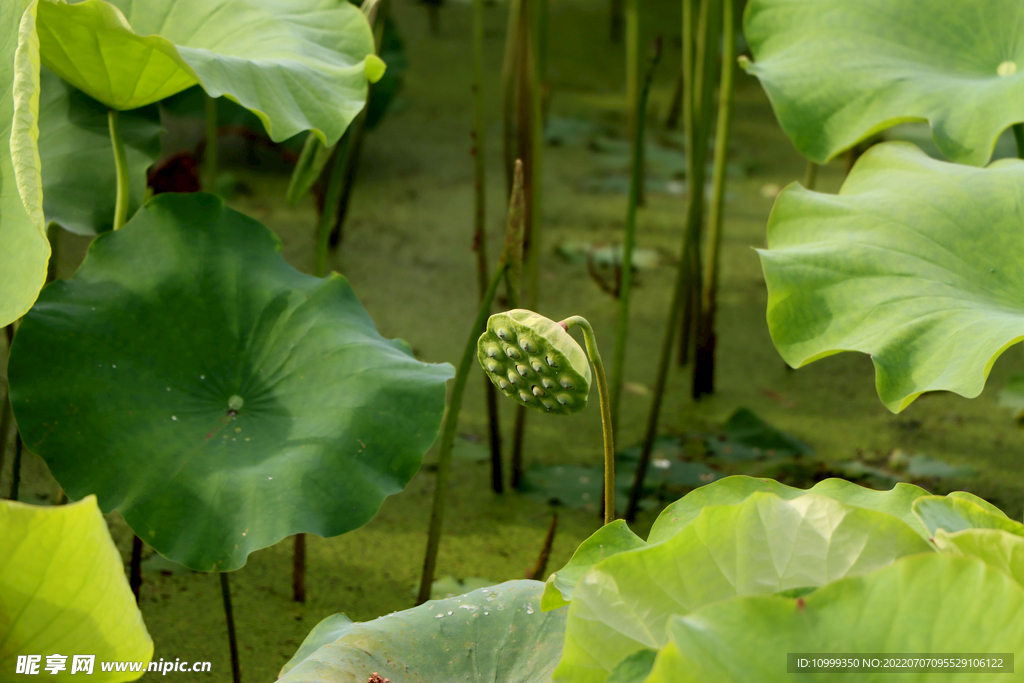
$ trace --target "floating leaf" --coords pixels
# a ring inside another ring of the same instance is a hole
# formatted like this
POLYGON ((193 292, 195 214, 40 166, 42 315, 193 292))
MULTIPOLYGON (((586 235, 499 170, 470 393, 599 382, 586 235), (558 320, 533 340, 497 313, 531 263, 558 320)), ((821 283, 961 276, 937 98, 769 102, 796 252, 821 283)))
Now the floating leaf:
POLYGON ((579 580, 571 597, 563 655, 553 680, 577 683, 600 683, 624 657, 643 648, 661 649, 666 642, 668 618, 730 597, 825 585, 846 576, 869 572, 889 564, 901 556, 930 551, 928 543, 901 520, 881 512, 849 506, 822 495, 808 494, 788 501, 768 492, 755 492, 739 505, 716 505, 705 507, 694 521, 666 542, 611 556, 597 564, 579 580))
POLYGON ((772 339, 785 360, 795 368, 840 351, 854 350, 872 355, 879 397, 891 411, 899 412, 925 391, 949 390, 970 398, 980 394, 993 363, 1006 348, 1024 338, 1024 275, 1019 267, 1024 251, 1019 235, 1024 228, 1017 201, 1024 190, 1024 162, 1004 159, 982 169, 935 161, 905 142, 874 145, 857 163, 838 195, 817 194, 792 185, 778 197, 768 225, 768 250, 760 250, 769 295, 767 316, 772 339))
POLYGON ((73 654, 93 654, 97 661, 87 680, 114 682, 138 679, 142 672, 101 672, 98 661, 150 661, 154 647, 125 576, 123 563, 93 496, 67 505, 41 507, 0 500, 0 617, 0 671, 4 671, 4 680, 13 680, 18 655, 41 655, 39 673, 48 678, 53 674, 43 671, 48 655, 61 654, 67 656, 66 669, 59 678, 73 674, 73 654))
POLYGON ((53 474, 73 499, 95 492, 104 510, 118 510, 140 537, 167 558, 198 570, 229 570, 242 566, 248 553, 302 531, 333 537, 369 522, 386 496, 400 491, 415 473, 440 424, 451 367, 416 361, 406 343, 382 338, 345 279, 335 274, 325 280, 298 273, 282 259, 280 241, 261 224, 224 206, 221 200, 209 194, 168 194, 155 197, 120 230, 97 237, 74 279, 50 285, 20 327, 12 349, 9 371, 12 401, 26 445, 46 460, 53 474))
POLYGON ((619 519, 603 526, 578 547, 567 564, 556 572, 551 574, 547 579, 541 605, 543 611, 549 611, 569 604, 574 589, 580 578, 597 563, 612 555, 646 546, 646 543, 629 529, 624 520, 619 519))
POLYGON ((0 101, 0 326, 5 326, 21 317, 32 305, 45 281, 50 249, 44 226, 38 143, 39 69, 38 39, 35 32, 37 0, 6 0, 0 4, 0 30, 7 37, 0 46, 0 89, 4 94, 0 101))
MULTIPOLYGON (((44 199, 44 212, 47 223, 56 223, 68 231, 83 235, 92 235, 112 229, 116 195, 116 169, 110 136, 107 107, 67 84, 48 69, 42 68, 39 124, 42 134, 39 141, 44 199)), ((130 189, 129 216, 141 205, 146 186, 146 170, 159 157, 161 125, 156 105, 120 114, 120 128, 127 156, 130 189)))
POLYGON ((935 5, 912 0, 816 0, 810 3, 781 0, 754 0, 747 6, 743 29, 756 62, 744 62, 748 72, 760 78, 781 125, 799 151, 814 162, 824 163, 847 148, 889 126, 913 120, 928 120, 936 145, 951 161, 978 166, 985 165, 1002 130, 1024 119, 1024 45, 1017 39, 1024 26, 1018 0, 971 0, 935 5))
POLYGON ((362 12, 346 0, 157 0, 147 2, 88 0, 72 4, 62 1, 40 3, 38 22, 42 62, 71 84, 110 107, 125 110, 151 104, 199 83, 211 97, 227 96, 258 116, 273 141, 282 141, 306 130, 313 130, 328 146, 336 142, 367 100, 366 57, 374 52, 372 32, 362 12))
POLYGON ((798 439, 770 425, 747 408, 740 408, 735 411, 721 428, 721 437, 706 439, 706 446, 711 453, 725 461, 745 461, 777 456, 813 456, 815 450, 798 439))
POLYGON ((474 591, 458 597, 432 601, 411 609, 391 614, 369 622, 346 625, 339 622, 340 638, 323 645, 299 662, 295 657, 285 668, 280 683, 365 683, 372 672, 397 683, 414 680, 429 682, 462 681, 470 683, 491 683, 498 681, 521 683, 547 683, 560 655, 565 621, 565 610, 542 613, 538 607, 543 586, 541 582, 520 580, 474 591))
MULTIPOLYGON (((787 673, 786 653, 926 653, 1012 653, 1017 663, 1024 654, 1024 625, 1019 616, 1024 607, 1024 590, 1004 573, 976 559, 929 554, 907 557, 875 573, 832 583, 799 600, 770 596, 751 596, 720 603, 671 621, 671 643, 660 652, 647 683, 789 683, 795 679, 833 681, 845 678, 835 672, 797 675, 787 673)), ((908 680, 942 683, 986 683, 999 678, 999 674, 956 671, 896 674, 877 671, 845 674, 867 683, 908 680)))
POLYGON ((668 540, 695 520, 704 508, 711 505, 730 505, 743 502, 756 492, 771 492, 789 501, 811 493, 830 497, 846 505, 884 512, 901 520, 916 531, 922 538, 927 539, 930 534, 914 513, 912 506, 915 499, 929 495, 924 489, 901 482, 889 491, 877 491, 840 479, 827 479, 806 490, 790 487, 770 479, 760 479, 744 476, 731 476, 697 489, 669 506, 659 515, 650 532, 648 542, 653 544, 668 540))

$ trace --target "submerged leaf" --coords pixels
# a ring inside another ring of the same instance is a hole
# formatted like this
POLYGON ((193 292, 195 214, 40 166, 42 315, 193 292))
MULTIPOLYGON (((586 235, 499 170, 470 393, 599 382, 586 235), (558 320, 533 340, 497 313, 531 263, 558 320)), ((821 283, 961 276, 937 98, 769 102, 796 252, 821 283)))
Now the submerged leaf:
POLYGON ((197 570, 230 570, 243 565, 248 554, 301 531, 332 537, 359 527, 373 516, 386 496, 400 491, 414 475, 439 428, 451 366, 418 362, 405 342, 383 339, 344 277, 315 278, 296 271, 281 257, 279 240, 263 225, 226 207, 218 197, 201 193, 158 195, 121 229, 96 238, 76 276, 50 285, 20 327, 12 349, 9 371, 12 403, 26 445, 41 456, 72 499, 95 493, 105 511, 117 509, 141 538, 165 557, 197 570))
POLYGON ((980 395, 992 365, 1005 349, 1024 338, 1024 275, 1019 266, 1024 257, 1024 218, 1018 209, 1024 193, 1024 161, 1002 159, 984 170, 935 160, 905 142, 875 145, 857 163, 838 195, 819 194, 791 185, 778 197, 768 225, 768 249, 759 251, 769 293, 767 318, 773 341, 784 359, 795 368, 843 350, 869 353, 875 366, 878 395, 889 409, 898 413, 923 392, 945 390, 969 397, 980 395))
POLYGON ((4 671, 4 680, 12 680, 18 655, 42 655, 39 673, 48 678, 53 674, 43 671, 47 655, 67 655, 65 676, 74 675, 72 654, 95 654, 94 666, 86 680, 110 682, 129 681, 141 677, 141 672, 101 672, 98 661, 149 661, 154 647, 125 576, 123 564, 93 495, 68 505, 39 507, 6 500, 0 502, 0 610, 0 671, 4 671))

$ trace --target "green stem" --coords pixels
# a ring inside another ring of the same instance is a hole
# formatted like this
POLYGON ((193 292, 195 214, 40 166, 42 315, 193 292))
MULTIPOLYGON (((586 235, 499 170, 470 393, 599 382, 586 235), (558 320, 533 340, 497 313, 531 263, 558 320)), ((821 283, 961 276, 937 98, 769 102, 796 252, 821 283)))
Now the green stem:
POLYGON ((228 632, 229 643, 231 658, 233 683, 240 683, 241 679, 240 672, 240 666, 236 634, 231 598, 229 578, 227 573, 223 572, 219 572, 222 596, 228 632))
POLYGON ((586 319, 580 316, 573 316, 560 322, 566 331, 576 325, 582 329, 587 352, 594 367, 600 402, 604 443, 604 523, 608 524, 615 519, 615 463, 614 432, 612 424, 610 396, 603 363, 597 345, 592 327, 586 319))
POLYGON ((57 274, 59 258, 60 237, 62 229, 57 223, 50 223, 47 227, 47 236, 50 246, 50 256, 47 266, 47 282, 51 282, 57 279, 57 274))
POLYGON ((349 128, 343 137, 342 141, 336 150, 328 181, 323 211, 320 216, 318 229, 314 271, 315 277, 322 277, 326 276, 330 234, 333 227, 342 194, 352 137, 349 128))
MULTIPOLYGON (((643 116, 637 121, 633 143, 633 163, 624 235, 622 260, 619 291, 619 307, 612 369, 611 418, 613 429, 617 429, 624 368, 625 354, 629 323, 629 311, 632 281, 632 259, 635 243, 636 215, 641 193, 645 119, 643 116)), ((645 111, 655 68, 661 56, 661 45, 659 40, 655 46, 642 91, 639 95, 638 108, 641 112, 645 111)))
POLYGON ((428 541, 417 601, 418 605, 429 600, 434 577, 444 516, 452 453, 457 425, 467 381, 476 353, 477 342, 485 327, 497 289, 502 281, 508 264, 503 261, 494 273, 479 307, 476 319, 468 337, 456 374, 451 396, 445 415, 439 451, 438 466, 428 536, 428 541))
POLYGON ((815 190, 818 169, 818 165, 812 161, 808 161, 807 163, 803 185, 807 190, 815 190))
POLYGON ((203 157, 202 182, 203 190, 212 193, 216 193, 216 182, 218 171, 218 116, 216 99, 206 94, 205 101, 206 144, 203 157))
MULTIPOLYGON (((656 435, 672 352, 672 347, 680 311, 690 295, 688 286, 700 288, 702 280, 699 252, 703 210, 705 163, 712 104, 711 91, 720 30, 721 6, 717 0, 703 0, 701 8, 698 45, 702 51, 698 64, 703 73, 693 92, 683 100, 687 104, 699 103, 699 111, 685 110, 686 139, 694 141, 687 146, 690 151, 687 156, 689 192, 682 250, 672 301, 670 307, 643 445, 637 465, 626 514, 627 521, 633 519, 642 496, 643 485, 656 435), (702 91, 696 93, 697 85, 702 91)), ((690 3, 684 3, 684 57, 686 50, 686 30, 689 26, 687 8, 690 3)))
POLYGON ((694 399, 714 392, 714 370, 716 337, 714 327, 720 258, 723 202, 733 100, 733 79, 735 68, 735 31, 733 13, 733 0, 723 0, 723 43, 722 72, 719 96, 719 106, 715 146, 712 185, 712 196, 709 208, 706 248, 705 277, 701 294, 701 303, 697 331, 693 385, 692 389, 694 399))
POLYGON ((517 76, 520 63, 520 50, 519 27, 521 19, 521 0, 510 0, 507 30, 501 77, 503 101, 503 154, 506 173, 507 192, 511 195, 513 187, 515 161, 520 156, 516 154, 516 96, 517 76))
POLYGON ((1020 123, 1015 123, 1012 128, 1015 139, 1018 153, 1018 157, 1024 159, 1024 124, 1020 123))
POLYGON ((109 109, 108 116, 109 130, 114 154, 116 173, 116 197, 113 229, 116 230, 123 226, 127 219, 129 198, 129 178, 127 161, 124 143, 120 129, 119 110, 109 109))

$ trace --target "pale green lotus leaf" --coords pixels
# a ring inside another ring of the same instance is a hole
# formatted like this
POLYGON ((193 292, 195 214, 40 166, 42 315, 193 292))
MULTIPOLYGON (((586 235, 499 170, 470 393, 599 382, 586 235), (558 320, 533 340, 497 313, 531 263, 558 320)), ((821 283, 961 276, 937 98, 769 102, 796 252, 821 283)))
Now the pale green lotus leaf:
POLYGON ((855 166, 838 195, 814 193, 793 185, 779 195, 768 223, 768 250, 759 250, 769 293, 767 319, 772 338, 783 358, 794 368, 845 350, 869 353, 875 366, 877 391, 884 405, 898 413, 923 392, 946 390, 971 398, 979 395, 995 360, 1008 347, 1024 338, 1024 272, 1018 267, 1024 257, 1024 215, 1018 210, 1024 197, 1024 162, 1007 159, 983 169, 937 161, 908 143, 885 143, 872 147, 855 166))
POLYGON ((998 529, 988 528, 974 528, 951 533, 941 529, 936 530, 934 541, 940 553, 981 558, 989 565, 1005 572, 1011 576, 1024 587, 1024 537, 998 529))
POLYGON ((989 160, 999 134, 1013 123, 1024 121, 1024 43, 1018 39, 1024 28, 1024 16, 1018 0, 961 0, 939 3, 901 0, 752 0, 745 11, 744 32, 756 61, 744 63, 749 73, 760 78, 782 127, 802 154, 821 164, 861 140, 895 124, 919 119, 930 122, 935 143, 948 160, 981 167, 989 160))
POLYGON ((39 47, 36 29, 37 0, 6 0, 0 4, 0 29, 7 38, 0 45, 0 143, 0 327, 18 319, 31 307, 45 281, 50 249, 45 230, 42 205, 42 186, 38 148, 39 72, 39 47))
MULTIPOLYGON (((309 129, 327 144, 334 144, 365 104, 367 93, 367 56, 374 53, 373 35, 364 14, 347 0, 151 0, 86 0, 74 4, 61 0, 45 0, 40 4, 38 27, 43 63, 81 91, 117 110, 132 109, 153 103, 199 83, 211 97, 225 96, 257 114, 273 141, 281 141, 309 129)), ((375 61, 369 71, 376 73, 375 61)))
POLYGON ((568 563, 563 567, 549 576, 546 583, 541 605, 544 611, 556 609, 569 604, 574 589, 580 578, 593 566, 611 555, 646 546, 646 543, 629 529, 624 520, 616 520, 603 526, 578 547, 568 563))
POLYGON ((694 521, 705 507, 711 505, 727 505, 740 503, 756 492, 770 492, 789 500, 811 493, 827 496, 847 505, 883 512, 898 518, 919 533, 921 537, 927 539, 930 535, 914 513, 912 507, 913 501, 929 493, 923 489, 907 483, 898 483, 890 491, 877 491, 840 479, 826 479, 805 490, 788 486, 771 479, 763 479, 744 476, 731 476, 696 489, 677 501, 666 507, 656 520, 648 537, 648 543, 655 544, 667 540, 694 521))
POLYGON ((1024 590, 1005 573, 977 559, 930 554, 908 557, 871 574, 837 581, 800 600, 770 596, 750 596, 719 603, 672 621, 671 642, 660 652, 647 683, 790 683, 795 680, 825 683, 846 680, 868 683, 914 682, 929 683, 981 683, 1014 678, 1003 674, 956 671, 921 673, 868 672, 787 674, 787 653, 849 653, 849 657, 872 653, 942 655, 946 653, 1013 654, 1015 668, 1024 656, 1024 590))
POLYGON ((643 648, 660 649, 667 643, 669 618, 736 595, 770 594, 789 589, 822 586, 846 576, 874 571, 906 555, 932 551, 927 542, 903 521, 886 513, 846 505, 824 495, 812 493, 786 500, 770 492, 754 492, 738 505, 707 505, 694 521, 663 543, 611 556, 593 567, 577 584, 570 602, 563 657, 554 676, 555 682, 601 683, 623 658, 643 648))
POLYGON ((34 506, 5 500, 0 502, 0 670, 2 681, 29 679, 27 675, 15 676, 18 655, 39 655, 39 676, 45 680, 72 681, 81 679, 111 683, 139 679, 141 672, 102 672, 100 661, 149 662, 154 647, 125 576, 122 560, 93 495, 78 502, 60 506, 34 506), (75 654, 95 654, 92 674, 72 673, 75 654), (53 673, 44 670, 49 655, 65 655, 65 670, 53 673))
POLYGON ((473 591, 453 598, 429 601, 419 606, 362 623, 346 624, 344 620, 323 623, 314 630, 282 672, 281 683, 365 683, 373 672, 395 683, 462 683, 548 683, 561 651, 566 611, 541 612, 539 605, 543 584, 537 581, 519 580, 473 591), (317 648, 300 658, 312 646, 317 648))
POLYGON ((957 497, 926 496, 914 501, 914 512, 933 536, 940 529, 950 533, 971 529, 998 529, 1024 538, 1024 525, 1008 518, 1002 513, 996 514, 972 501, 957 497))

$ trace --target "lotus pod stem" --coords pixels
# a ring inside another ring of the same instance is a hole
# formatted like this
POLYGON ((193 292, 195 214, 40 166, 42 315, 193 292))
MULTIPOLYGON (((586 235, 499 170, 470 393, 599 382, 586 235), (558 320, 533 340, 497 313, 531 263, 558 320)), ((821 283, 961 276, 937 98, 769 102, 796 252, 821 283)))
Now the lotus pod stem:
POLYGON ((129 173, 124 141, 120 129, 119 111, 113 109, 108 109, 108 121, 115 162, 116 174, 116 189, 115 210, 112 229, 116 230, 123 226, 127 219, 129 199, 129 173))

